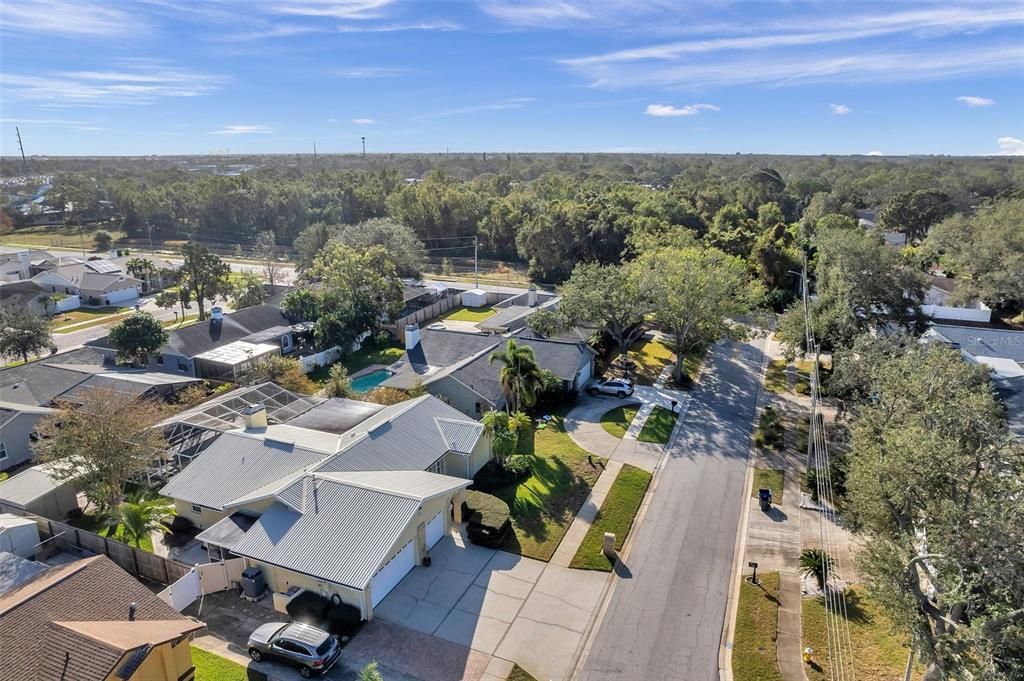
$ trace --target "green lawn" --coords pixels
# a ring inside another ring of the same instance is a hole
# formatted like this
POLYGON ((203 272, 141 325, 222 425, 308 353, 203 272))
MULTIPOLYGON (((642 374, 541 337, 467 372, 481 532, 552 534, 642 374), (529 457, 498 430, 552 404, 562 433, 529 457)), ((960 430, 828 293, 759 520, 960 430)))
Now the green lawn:
POLYGON ((625 405, 613 409, 605 413, 601 418, 601 424, 605 431, 617 438, 622 438, 626 432, 630 424, 636 415, 639 405, 625 405))
POLYGON ((647 420, 638 436, 638 441, 652 443, 663 444, 667 443, 671 435, 677 419, 677 414, 671 410, 660 406, 656 406, 647 420))
POLYGON ((447 320, 473 322, 480 322, 496 314, 497 310, 492 307, 481 307, 477 308, 471 307, 461 307, 444 316, 441 320, 447 320))
MULTIPOLYGON (((76 519, 67 521, 72 525, 81 529, 98 534, 131 546, 135 546, 123 533, 121 526, 119 524, 113 533, 109 532, 98 517, 91 513, 87 513, 76 519)), ((150 535, 146 535, 142 539, 137 548, 148 552, 153 553, 153 545, 150 535)))
MULTIPOLYGON (((675 355, 670 346, 659 340, 651 339, 642 339, 629 346, 628 357, 636 363, 636 368, 629 371, 629 375, 638 385, 652 385, 666 366, 675 360, 675 355)), ((691 379, 695 379, 699 371, 706 351, 702 350, 685 357, 683 363, 683 370, 691 379)), ((612 362, 620 355, 616 349, 608 359, 612 362)))
POLYGON ((267 675, 252 668, 252 670, 233 661, 192 645, 191 650, 192 658, 195 669, 195 681, 266 681, 267 675))
POLYGON ((773 503, 777 504, 781 504, 783 495, 784 479, 784 471, 776 469, 772 469, 757 467, 754 471, 754 475, 752 487, 752 496, 757 497, 759 488, 767 488, 772 491, 773 503))
POLYGON ((181 318, 163 321, 162 325, 172 330, 175 330, 189 326, 197 322, 198 318, 198 314, 194 314, 181 318))
POLYGON ((133 311, 129 308, 109 306, 106 307, 81 308, 58 314, 52 318, 53 330, 57 332, 66 327, 77 324, 83 325, 75 328, 87 328, 97 323, 102 323, 125 316, 133 311), (85 322, 94 322, 89 325, 85 322))
POLYGON ((81 229, 76 226, 69 226, 61 225, 43 225, 19 228, 0 236, 0 243, 39 248, 44 248, 54 246, 80 251, 84 242, 85 251, 90 252, 95 250, 94 234, 98 231, 105 231, 111 234, 114 242, 124 238, 125 232, 115 229, 112 225, 102 226, 89 225, 81 229))
POLYGON ((751 585, 746 581, 742 582, 736 618, 732 657, 733 677, 735 681, 784 681, 777 667, 776 641, 777 635, 779 574, 775 572, 764 572, 759 575, 760 586, 751 585))
POLYGON ((772 360, 767 367, 765 377, 765 386, 768 391, 775 393, 781 393, 786 390, 788 384, 786 370, 787 365, 786 360, 772 360))
POLYGON ((620 550, 632 526, 636 514, 652 477, 648 472, 627 464, 620 470, 595 518, 571 562, 570 567, 575 568, 610 571, 613 564, 602 552, 604 532, 613 532, 616 536, 616 550, 620 550))
MULTIPOLYGON (((870 600, 862 588, 855 586, 848 590, 846 596, 846 613, 852 647, 856 652, 855 669, 858 677, 875 681, 902 681, 909 651, 899 635, 893 633, 891 621, 877 604, 870 600)), ((817 668, 806 666, 805 670, 809 681, 823 681, 829 678, 828 646, 826 628, 826 608, 823 597, 802 599, 802 631, 803 645, 814 649, 817 668)), ((924 667, 917 665, 913 674, 913 679, 921 679, 924 667)))
POLYGON ((603 458, 592 455, 592 464, 588 459, 588 453, 577 445, 564 431, 563 423, 564 415, 573 405, 567 405, 552 413, 553 419, 544 428, 535 430, 521 438, 517 448, 520 454, 532 455, 533 475, 520 483, 495 490, 491 492, 510 506, 513 530, 503 549, 528 557, 546 561, 551 557, 602 470, 603 458))
POLYGON ((505 681, 537 681, 534 677, 517 664, 514 664, 512 670, 505 681))

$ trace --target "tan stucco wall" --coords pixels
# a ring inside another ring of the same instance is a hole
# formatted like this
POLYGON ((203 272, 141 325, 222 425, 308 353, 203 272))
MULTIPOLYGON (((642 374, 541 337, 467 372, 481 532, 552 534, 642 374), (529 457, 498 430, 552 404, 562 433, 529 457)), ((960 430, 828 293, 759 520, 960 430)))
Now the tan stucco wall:
POLYGON ((483 434, 479 439, 474 448, 471 457, 470 468, 471 472, 470 478, 493 457, 491 438, 487 434, 483 434))
MULTIPOLYGON (((175 646, 170 642, 162 644, 152 649, 144 660, 130 677, 128 681, 177 681, 183 678, 187 680, 193 678, 185 674, 194 669, 188 637, 181 639, 175 646)), ((115 667, 112 674, 107 677, 107 681, 125 681, 116 673, 125 662, 123 657, 115 667)))
POLYGON ((246 559, 249 565, 257 565, 262 568, 268 587, 272 591, 284 593, 292 586, 298 586, 330 598, 333 594, 337 594, 342 601, 358 608, 366 615, 363 606, 363 591, 324 580, 319 580, 314 577, 250 559, 246 559))
POLYGON ((188 518, 200 529, 207 529, 220 520, 229 514, 205 507, 200 507, 200 514, 193 511, 192 506, 189 502, 178 499, 174 502, 176 514, 188 518))

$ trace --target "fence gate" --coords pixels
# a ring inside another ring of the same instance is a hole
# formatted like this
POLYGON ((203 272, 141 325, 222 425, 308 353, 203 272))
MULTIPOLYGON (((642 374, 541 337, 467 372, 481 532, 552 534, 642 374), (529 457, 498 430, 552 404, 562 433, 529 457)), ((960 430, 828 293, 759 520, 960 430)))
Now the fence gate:
POLYGON ((224 561, 197 565, 163 591, 158 594, 160 598, 180 612, 202 595, 231 589, 234 583, 239 581, 245 566, 245 560, 241 558, 234 558, 224 561))
POLYGON ((201 590, 199 573, 196 568, 192 568, 188 573, 157 594, 162 600, 179 612, 185 609, 201 595, 201 590))

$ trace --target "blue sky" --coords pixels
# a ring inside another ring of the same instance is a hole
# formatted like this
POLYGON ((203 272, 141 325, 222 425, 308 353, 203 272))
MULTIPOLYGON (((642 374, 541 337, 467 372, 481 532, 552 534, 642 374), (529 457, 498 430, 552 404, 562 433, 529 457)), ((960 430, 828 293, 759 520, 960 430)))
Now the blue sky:
POLYGON ((0 152, 17 153, 14 126, 20 127, 28 154, 174 154, 218 152, 310 152, 357 152, 364 135, 370 152, 589 151, 833 154, 1024 154, 1024 4, 1019 0, 840 2, 688 0, 195 0, 18 0, 1 4, 0 152))

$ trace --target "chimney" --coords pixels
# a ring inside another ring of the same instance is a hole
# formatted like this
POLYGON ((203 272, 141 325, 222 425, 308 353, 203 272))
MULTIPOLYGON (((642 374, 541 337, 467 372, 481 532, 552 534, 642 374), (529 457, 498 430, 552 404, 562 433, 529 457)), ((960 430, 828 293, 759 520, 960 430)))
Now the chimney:
POLYGON ((31 276, 30 268, 31 269, 30 253, 27 251, 22 251, 17 254, 19 263, 20 275, 21 279, 29 279, 31 276))
POLYGON ((528 290, 527 299, 529 307, 535 307, 537 304, 537 290, 536 286, 531 284, 528 290))
POLYGON ((414 349, 420 342, 421 335, 419 326, 415 323, 410 323, 405 328, 405 347, 407 351, 414 349))
POLYGON ((248 404, 241 412, 244 417, 245 430, 266 429, 268 425, 266 407, 262 404, 248 404))
POLYGON ((223 319, 223 311, 221 306, 215 306, 210 309, 211 320, 220 323, 223 319))
POLYGON ((129 606, 129 615, 128 617, 129 621, 135 621, 137 608, 137 603, 133 602, 129 606))

